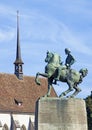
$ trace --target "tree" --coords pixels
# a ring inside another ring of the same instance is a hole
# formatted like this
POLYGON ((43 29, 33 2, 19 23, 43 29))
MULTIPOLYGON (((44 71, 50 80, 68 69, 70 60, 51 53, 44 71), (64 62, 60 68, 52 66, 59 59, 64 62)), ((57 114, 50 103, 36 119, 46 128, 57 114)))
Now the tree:
POLYGON ((87 116, 88 126, 88 130, 92 130, 92 92, 91 90, 91 95, 89 96, 85 99, 87 112, 87 116))

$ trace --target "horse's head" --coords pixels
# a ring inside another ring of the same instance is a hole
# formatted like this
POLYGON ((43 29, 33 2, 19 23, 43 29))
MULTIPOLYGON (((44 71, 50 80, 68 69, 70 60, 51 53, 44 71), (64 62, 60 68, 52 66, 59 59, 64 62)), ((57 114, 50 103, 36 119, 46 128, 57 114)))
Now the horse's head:
POLYGON ((56 53, 54 53, 47 51, 47 55, 45 59, 45 62, 49 63, 50 65, 50 63, 54 65, 56 67, 58 67, 61 63, 61 57, 56 53))
POLYGON ((45 59, 46 60, 44 61, 49 63, 51 60, 53 56, 53 53, 52 53, 48 51, 47 50, 47 55, 45 59))

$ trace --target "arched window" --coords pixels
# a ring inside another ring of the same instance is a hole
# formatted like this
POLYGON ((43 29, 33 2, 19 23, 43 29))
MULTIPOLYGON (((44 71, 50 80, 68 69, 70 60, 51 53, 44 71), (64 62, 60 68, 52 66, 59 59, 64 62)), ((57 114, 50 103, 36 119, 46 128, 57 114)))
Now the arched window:
POLYGON ((26 130, 26 129, 25 125, 22 125, 21 130, 26 130))
POLYGON ((3 128, 1 129, 4 130, 9 130, 8 126, 6 125, 8 124, 4 124, 3 128))

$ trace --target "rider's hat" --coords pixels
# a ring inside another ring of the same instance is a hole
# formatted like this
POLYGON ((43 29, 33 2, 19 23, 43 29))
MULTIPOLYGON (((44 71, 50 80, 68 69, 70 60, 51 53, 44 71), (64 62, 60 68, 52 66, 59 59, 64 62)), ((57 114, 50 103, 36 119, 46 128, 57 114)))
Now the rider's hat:
POLYGON ((47 49, 47 54, 49 54, 49 51, 47 49))
POLYGON ((70 49, 69 48, 65 48, 65 52, 67 53, 71 53, 70 49))

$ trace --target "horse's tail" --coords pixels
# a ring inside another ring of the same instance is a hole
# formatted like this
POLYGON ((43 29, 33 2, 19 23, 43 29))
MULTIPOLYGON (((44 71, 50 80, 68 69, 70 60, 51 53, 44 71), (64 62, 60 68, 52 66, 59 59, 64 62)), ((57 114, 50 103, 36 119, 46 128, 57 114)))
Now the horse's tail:
POLYGON ((79 74, 80 72, 82 76, 85 77, 88 73, 87 67, 86 69, 81 68, 83 69, 80 69, 79 74))

